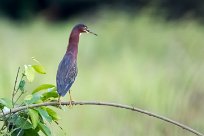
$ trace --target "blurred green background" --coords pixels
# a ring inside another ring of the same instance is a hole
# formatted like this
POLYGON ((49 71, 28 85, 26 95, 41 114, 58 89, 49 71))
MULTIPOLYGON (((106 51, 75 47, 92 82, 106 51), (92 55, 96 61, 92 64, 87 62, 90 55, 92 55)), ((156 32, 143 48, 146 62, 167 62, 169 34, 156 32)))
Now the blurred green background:
MULTIPOLYGON (((58 65, 65 52, 68 40, 69 34, 73 26, 78 23, 83 23, 89 26, 92 31, 98 34, 98 37, 88 34, 83 34, 80 38, 78 60, 78 66, 79 72, 76 81, 72 87, 72 96, 75 101, 100 101, 120 103, 134 106, 160 114, 188 125, 202 132, 204 132, 204 68, 204 28, 201 21, 197 18, 186 16, 181 17, 176 20, 170 20, 163 16, 166 12, 158 14, 154 14, 158 12, 149 6, 141 9, 137 12, 131 7, 124 11, 120 4, 115 10, 110 5, 97 8, 90 12, 73 14, 67 18, 59 17, 61 19, 53 20, 48 19, 43 15, 34 15, 20 19, 11 18, 4 13, 0 19, 0 59, 1 63, 0 68, 0 97, 11 97, 14 82, 18 66, 32 63, 32 57, 36 58, 46 67, 47 75, 38 75, 33 84, 27 85, 26 89, 29 93, 37 86, 44 83, 50 83, 55 84, 55 78, 58 65)), ((72 135, 79 136, 83 135, 88 136, 114 136, 133 136, 137 135, 142 136, 191 136, 192 134, 172 125, 150 117, 124 110, 98 106, 79 106, 68 109, 58 111, 61 117, 60 124, 64 130, 64 132, 55 125, 51 124, 53 135, 72 135)), ((68 101, 68 95, 62 99, 68 101)))

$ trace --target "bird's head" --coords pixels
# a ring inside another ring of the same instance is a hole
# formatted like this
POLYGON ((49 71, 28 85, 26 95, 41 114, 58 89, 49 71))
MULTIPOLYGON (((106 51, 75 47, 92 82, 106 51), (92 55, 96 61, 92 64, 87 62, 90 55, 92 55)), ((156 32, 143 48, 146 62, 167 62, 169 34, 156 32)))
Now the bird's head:
POLYGON ((79 33, 89 33, 93 34, 97 36, 97 34, 90 31, 86 25, 82 24, 79 24, 77 25, 73 28, 79 31, 79 33))

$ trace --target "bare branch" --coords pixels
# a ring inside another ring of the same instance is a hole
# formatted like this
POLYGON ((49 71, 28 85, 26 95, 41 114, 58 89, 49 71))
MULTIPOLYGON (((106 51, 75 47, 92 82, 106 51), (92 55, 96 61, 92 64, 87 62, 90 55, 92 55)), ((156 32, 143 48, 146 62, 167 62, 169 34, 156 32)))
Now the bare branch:
MULTIPOLYGON (((134 107, 126 105, 118 104, 114 103, 100 102, 82 101, 80 102, 72 102, 72 105, 100 105, 112 107, 120 108, 129 110, 151 116, 164 121, 167 122, 168 122, 181 128, 186 130, 199 136, 204 136, 204 134, 201 133, 187 126, 176 121, 170 119, 163 116, 158 115, 154 113, 147 111, 134 107)), ((35 104, 24 106, 19 107, 11 109, 11 111, 3 112, 5 113, 0 113, 0 116, 7 115, 11 113, 15 113, 28 108, 32 108, 44 106, 59 106, 59 103, 57 102, 44 102, 46 103, 35 104)), ((61 105, 68 105, 71 103, 69 102, 61 102, 61 105)))

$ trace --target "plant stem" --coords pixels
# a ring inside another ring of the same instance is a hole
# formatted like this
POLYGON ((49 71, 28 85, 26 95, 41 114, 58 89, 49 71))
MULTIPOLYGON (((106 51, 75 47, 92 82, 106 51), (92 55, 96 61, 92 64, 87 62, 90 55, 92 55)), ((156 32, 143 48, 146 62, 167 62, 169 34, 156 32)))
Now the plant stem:
POLYGON ((12 95, 12 105, 14 108, 14 98, 17 91, 16 89, 17 79, 18 81, 18 76, 20 69, 20 67, 18 67, 17 73, 15 81, 13 90, 12 95))

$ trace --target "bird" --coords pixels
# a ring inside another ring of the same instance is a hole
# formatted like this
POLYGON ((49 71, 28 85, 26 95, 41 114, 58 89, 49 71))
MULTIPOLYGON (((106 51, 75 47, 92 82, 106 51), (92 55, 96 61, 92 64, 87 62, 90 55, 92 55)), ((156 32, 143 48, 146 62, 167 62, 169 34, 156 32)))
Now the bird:
POLYGON ((58 68, 56 78, 57 92, 59 96, 58 99, 59 106, 61 103, 60 98, 64 96, 69 92, 69 105, 72 105, 72 99, 70 91, 70 89, 75 80, 75 79, 77 76, 78 71, 77 64, 78 46, 79 42, 79 38, 82 33, 90 33, 97 36, 97 34, 89 30, 87 26, 83 24, 78 24, 74 26, 70 34, 68 45, 64 56, 58 66, 58 68))

